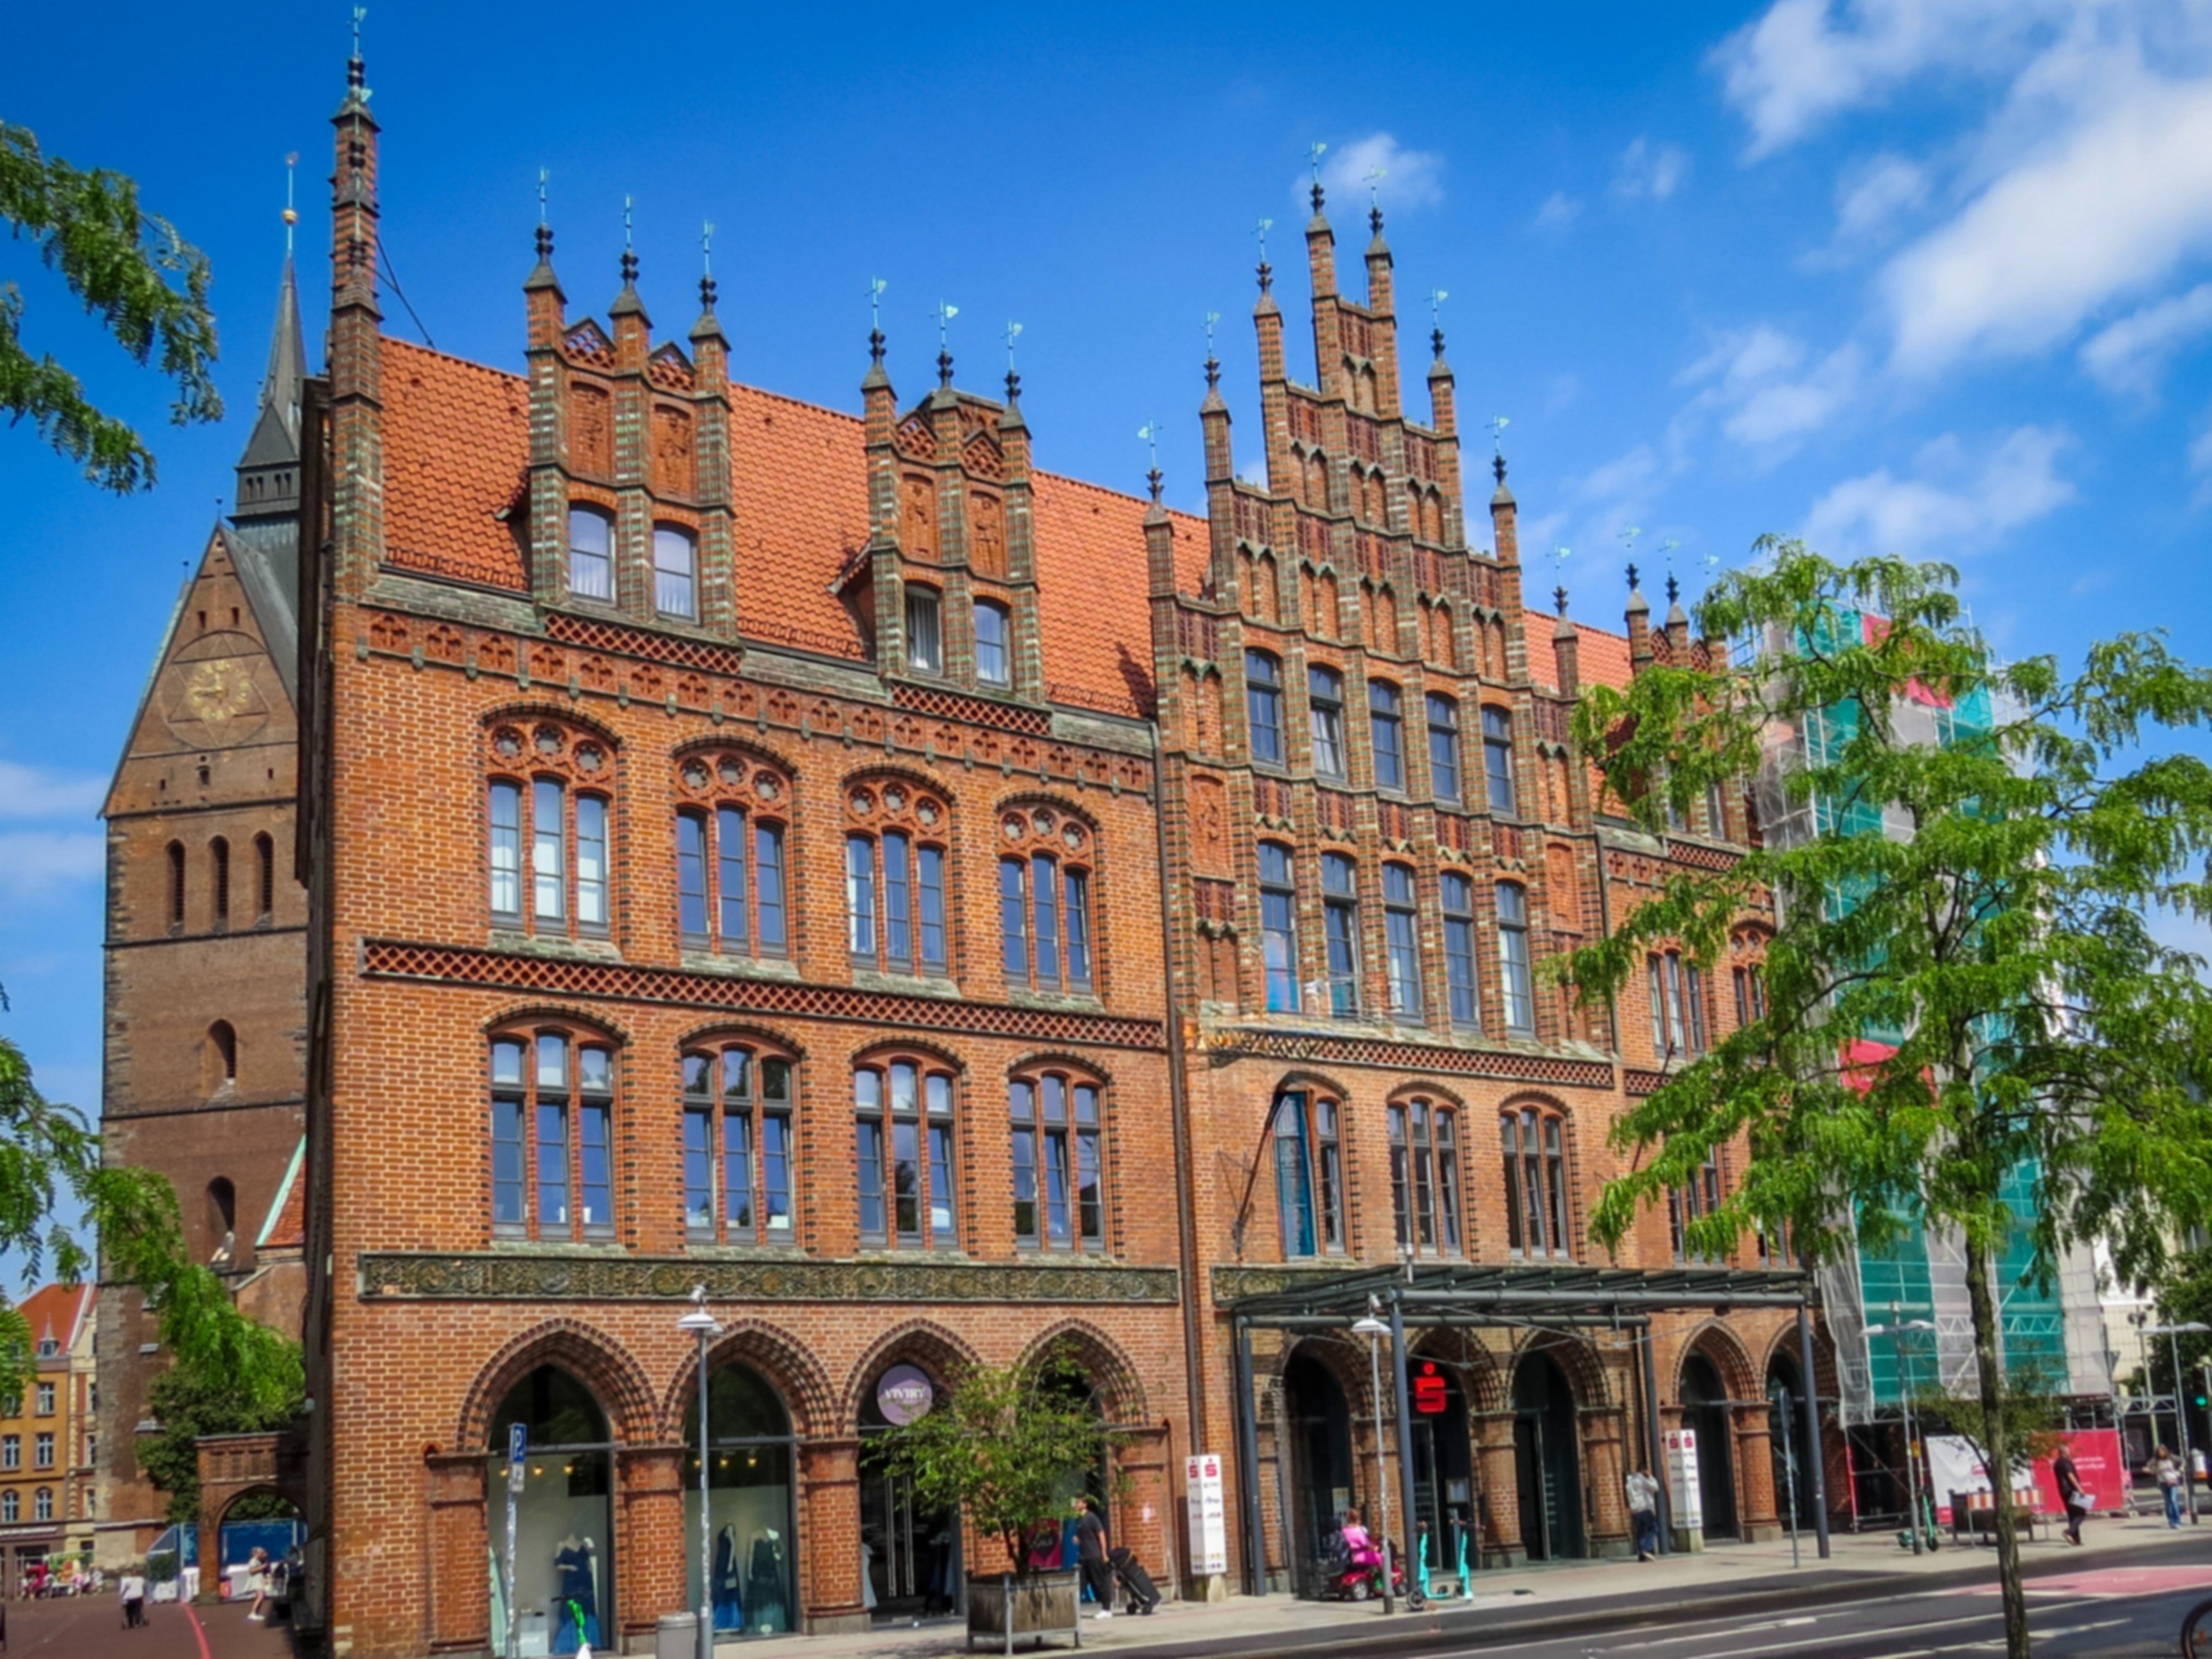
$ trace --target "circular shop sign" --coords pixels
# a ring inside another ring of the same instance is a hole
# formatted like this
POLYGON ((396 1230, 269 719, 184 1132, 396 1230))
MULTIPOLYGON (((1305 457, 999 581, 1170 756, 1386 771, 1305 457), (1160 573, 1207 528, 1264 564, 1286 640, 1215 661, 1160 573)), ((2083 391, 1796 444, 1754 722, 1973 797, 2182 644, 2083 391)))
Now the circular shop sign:
POLYGON ((905 1425, 928 1413, 933 1405, 934 1389, 927 1376, 915 1365, 902 1364, 889 1368, 881 1376, 877 1386, 877 1405, 887 1421, 895 1425, 905 1425))

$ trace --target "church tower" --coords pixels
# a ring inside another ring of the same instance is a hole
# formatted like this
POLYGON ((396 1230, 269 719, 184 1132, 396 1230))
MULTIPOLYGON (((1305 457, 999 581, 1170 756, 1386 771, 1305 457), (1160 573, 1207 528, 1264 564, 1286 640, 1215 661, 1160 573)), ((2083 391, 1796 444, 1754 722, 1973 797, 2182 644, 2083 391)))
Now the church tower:
MULTIPOLYGON (((304 1281, 301 1234, 306 892, 295 877, 301 403, 305 362, 295 276, 288 250, 268 361, 251 434, 239 460, 234 514, 213 526, 179 597, 108 793, 103 1136, 110 1161, 161 1171, 176 1189, 188 1249, 223 1277, 242 1308, 279 1329, 298 1329, 304 1281)), ((149 1389, 167 1361, 139 1292, 124 1290, 100 1299, 98 1342, 101 1363, 94 1512, 98 1559, 110 1565, 142 1557, 164 1527, 167 1496, 149 1483, 137 1459, 138 1437, 155 1426, 149 1389)))

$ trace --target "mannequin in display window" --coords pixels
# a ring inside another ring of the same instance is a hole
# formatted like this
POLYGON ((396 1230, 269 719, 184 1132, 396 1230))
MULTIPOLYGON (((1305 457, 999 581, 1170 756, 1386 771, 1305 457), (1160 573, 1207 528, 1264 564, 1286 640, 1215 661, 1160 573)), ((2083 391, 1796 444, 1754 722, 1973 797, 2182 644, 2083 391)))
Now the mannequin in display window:
POLYGON ((594 1540, 571 1533, 562 1539, 554 1558, 556 1585, 551 1650, 554 1655, 575 1654, 580 1645, 599 1646, 600 1637, 597 1617, 596 1592, 598 1565, 594 1540))
POLYGON ((738 1560, 739 1551, 735 1524, 726 1524, 720 1528, 715 1542, 711 1597, 713 1627, 717 1632, 742 1631, 744 1627, 744 1602, 740 1593, 738 1560))
POLYGON ((760 1633, 780 1633, 788 1629, 784 1604, 785 1559, 784 1545, 780 1534, 773 1528, 766 1529, 753 1542, 745 1599, 754 1611, 754 1629, 760 1633))

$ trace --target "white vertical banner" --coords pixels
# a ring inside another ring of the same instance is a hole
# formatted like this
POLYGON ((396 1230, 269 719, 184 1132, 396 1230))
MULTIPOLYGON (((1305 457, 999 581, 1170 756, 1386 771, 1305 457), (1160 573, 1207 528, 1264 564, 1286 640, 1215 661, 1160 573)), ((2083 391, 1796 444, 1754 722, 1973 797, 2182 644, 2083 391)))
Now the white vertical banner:
POLYGON ((1221 1460, 1218 1455, 1200 1453, 1186 1458, 1186 1496, 1191 1572, 1194 1577, 1217 1576, 1227 1572, 1225 1505, 1221 1460))
POLYGON ((1702 1529, 1703 1517, 1696 1431, 1686 1429, 1665 1431, 1663 1442, 1672 1525, 1679 1530, 1702 1529))

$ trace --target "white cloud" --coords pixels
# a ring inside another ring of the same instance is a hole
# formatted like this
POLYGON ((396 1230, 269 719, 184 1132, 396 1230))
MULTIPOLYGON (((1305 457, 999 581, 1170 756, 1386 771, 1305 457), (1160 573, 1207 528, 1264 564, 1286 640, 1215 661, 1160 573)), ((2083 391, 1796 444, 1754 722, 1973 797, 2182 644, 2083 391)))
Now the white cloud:
POLYGON ((1765 323, 1723 336, 1711 352, 1678 376, 1680 383, 1703 386, 1685 413, 1720 410, 1723 428, 1730 438, 1774 461, 1826 422, 1860 393, 1864 380, 1863 351, 1849 341, 1814 361, 1806 343, 1765 323))
POLYGON ((1930 188, 1925 170, 1907 158, 1888 152, 1874 157, 1838 184, 1836 237, 1837 244, 1860 243, 1885 235, 1899 218, 1923 204, 1930 188))
POLYGON ((37 819, 88 815, 98 811, 106 794, 106 781, 95 775, 56 774, 0 758, 0 818, 37 819))
POLYGON ((2212 330, 2212 283, 2204 283, 2185 293, 2142 307, 2102 329, 2086 342, 2079 353, 2083 368, 2109 390, 2148 399, 2155 394, 2157 380, 2169 357, 2197 336, 2212 330))
POLYGON ((1975 462, 1954 434, 1934 440, 1916 456, 1913 477, 1899 478, 1887 467, 1837 483, 1813 506, 1802 532, 1809 544, 1832 556, 1848 557, 1873 553, 1896 553, 1910 557, 1956 558, 1989 547, 2009 531, 2045 515, 2075 498, 2075 487, 2057 472, 2057 460, 2074 442, 2063 428, 2027 426, 2015 428, 1975 462))
POLYGON ((1664 143, 1653 144, 1647 137, 1639 136, 1624 149, 1612 186, 1613 193, 1624 199, 1650 199, 1661 202, 1668 199, 1687 179, 1691 165, 1689 155, 1678 146, 1664 143))
MULTIPOLYGON (((1390 211, 1401 211, 1435 204, 1444 199, 1442 179, 1445 159, 1439 153, 1404 149, 1389 132, 1379 132, 1333 147, 1325 155, 1321 172, 1322 184, 1340 204, 1365 198, 1372 174, 1382 173, 1375 186, 1382 206, 1390 211)), ((1305 204, 1311 180, 1310 171, 1295 179, 1293 191, 1301 205, 1305 204)))
POLYGON ((0 832, 0 891, 19 900, 37 897, 76 882, 97 879, 104 871, 106 842, 99 833, 20 830, 0 832))
POLYGON ((2096 106, 1996 180, 1956 216, 1897 255, 1882 275, 1882 291, 1894 328, 1893 359, 1906 372, 1929 375, 1968 354, 2033 352, 2066 338, 2100 307, 2168 276, 2186 255, 2212 249, 2212 79, 2179 82, 2125 71, 2100 76, 2096 106))
POLYGON ((1744 116, 1753 132, 1747 159, 1757 159, 1796 143, 1841 112, 1880 102, 1906 81, 1936 70, 1986 74, 2010 72, 2031 38, 2048 23, 2102 9, 2100 0, 1779 0, 1761 16, 1727 38, 1715 49, 1711 60, 1723 73, 1725 94, 1744 116))
POLYGON ((1583 202, 1555 190, 1544 201, 1532 222, 1532 228, 1539 231, 1561 229, 1578 217, 1583 209, 1583 202))

